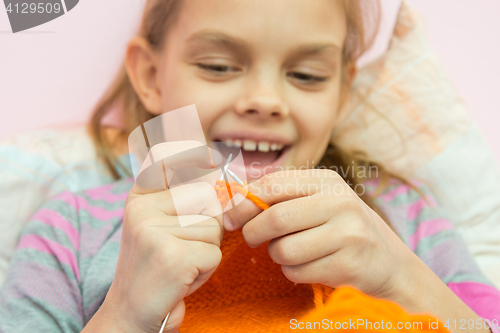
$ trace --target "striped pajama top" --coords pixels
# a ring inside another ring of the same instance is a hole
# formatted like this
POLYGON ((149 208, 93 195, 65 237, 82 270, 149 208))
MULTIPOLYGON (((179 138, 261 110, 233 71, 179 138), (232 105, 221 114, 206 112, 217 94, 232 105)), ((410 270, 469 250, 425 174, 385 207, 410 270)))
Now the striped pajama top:
MULTIPOLYGON (((23 231, 4 284, 0 292, 0 332, 6 333, 35 331, 40 332, 80 332, 100 307, 113 280, 119 249, 125 200, 133 184, 133 179, 127 179, 109 185, 76 193, 63 192, 44 204, 32 218, 23 231)), ((500 320, 500 294, 479 270, 460 235, 442 213, 427 188, 419 183, 413 182, 424 194, 428 203, 407 185, 392 178, 389 185, 374 201, 376 205, 385 215, 399 236, 415 254, 433 270, 450 289, 481 317, 491 320, 500 320)), ((371 180, 364 183, 367 193, 374 193, 379 180, 371 180)))

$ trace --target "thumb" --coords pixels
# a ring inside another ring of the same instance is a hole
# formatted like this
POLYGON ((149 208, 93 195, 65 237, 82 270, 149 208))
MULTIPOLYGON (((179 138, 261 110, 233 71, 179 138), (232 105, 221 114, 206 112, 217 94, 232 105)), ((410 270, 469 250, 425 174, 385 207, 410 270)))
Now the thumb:
POLYGON ((175 169, 186 177, 193 173, 198 173, 200 174, 191 178, 197 178, 212 171, 212 169, 218 166, 222 163, 222 157, 219 152, 204 145, 200 145, 194 146, 190 143, 182 142, 170 142, 160 144, 153 146, 143 164, 139 173, 136 177, 136 183, 137 187, 134 189, 134 193, 141 194, 156 192, 159 190, 164 190, 169 188, 169 182, 172 178, 175 169), (199 170, 204 168, 206 171, 199 170))
POLYGON ((163 333, 176 333, 179 329, 184 319, 185 315, 185 304, 184 300, 181 300, 170 312, 168 317, 167 322, 163 330, 163 333))

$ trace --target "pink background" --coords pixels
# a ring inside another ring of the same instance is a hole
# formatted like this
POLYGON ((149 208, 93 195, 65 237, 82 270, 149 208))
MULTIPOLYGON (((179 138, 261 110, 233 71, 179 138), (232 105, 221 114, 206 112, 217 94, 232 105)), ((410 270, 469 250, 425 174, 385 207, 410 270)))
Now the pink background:
POLYGON ((408 0, 407 2, 424 14, 427 22, 428 35, 445 68, 460 94, 464 99, 473 117, 478 124, 490 145, 492 146, 498 161, 500 161, 500 104, 497 99, 500 95, 500 25, 500 0, 458 0, 454 1, 444 0, 408 0))
MULTIPOLYGON (((48 125, 85 122, 91 109, 107 86, 120 65, 128 39, 135 33, 144 0, 82 0, 72 11, 55 20, 21 33, 12 34, 5 9, 0 8, 0 110, 2 117, 0 124, 0 140, 17 133, 48 125)), ((447 0, 408 0, 408 2, 423 13, 427 20, 430 38, 448 73, 466 102, 500 162, 500 131, 496 130, 500 122, 500 112, 496 98, 500 93, 500 43, 496 42, 500 39, 500 0, 460 0, 451 2, 447 0)), ((400 0, 380 0, 388 6, 386 13, 391 13, 400 0)), ((391 19, 389 19, 384 30, 390 31, 391 19)), ((379 45, 384 45, 384 37, 379 45)))

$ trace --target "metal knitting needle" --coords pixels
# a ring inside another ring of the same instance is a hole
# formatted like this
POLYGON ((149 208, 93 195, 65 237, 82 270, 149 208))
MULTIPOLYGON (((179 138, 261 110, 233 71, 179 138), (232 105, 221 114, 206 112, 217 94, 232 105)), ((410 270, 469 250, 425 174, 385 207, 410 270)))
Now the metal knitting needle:
POLYGON ((230 154, 227 159, 225 164, 223 168, 222 174, 219 180, 221 181, 224 180, 225 175, 228 170, 227 168, 228 168, 229 163, 230 163, 232 158, 232 154, 230 154))
MULTIPOLYGON (((224 180, 225 175, 227 171, 230 171, 227 169, 229 164, 230 163, 232 158, 232 154, 230 154, 227 159, 225 164, 223 168, 223 171, 220 179, 221 181, 224 180)), ((163 333, 165 327, 168 321, 168 320, 170 313, 170 311, 165 318, 160 329, 159 333, 163 333)), ((233 178, 235 177, 233 176, 232 176, 233 178)), ((238 180, 237 182, 239 183, 238 180)))
POLYGON ((160 329, 159 333, 163 333, 165 327, 169 317, 170 313, 170 311, 165 318, 160 329))
POLYGON ((227 169, 226 171, 240 186, 244 186, 244 184, 231 170, 227 169))

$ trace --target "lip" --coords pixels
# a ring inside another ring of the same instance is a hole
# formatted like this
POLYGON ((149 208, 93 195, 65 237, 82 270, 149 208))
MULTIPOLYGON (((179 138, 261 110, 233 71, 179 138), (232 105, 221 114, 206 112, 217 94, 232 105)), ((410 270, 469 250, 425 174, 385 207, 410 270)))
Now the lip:
POLYGON ((293 141, 279 134, 275 133, 260 133, 252 131, 253 132, 242 130, 240 131, 235 130, 227 132, 221 133, 213 136, 213 140, 219 140, 223 141, 228 139, 239 140, 243 141, 246 140, 252 140, 258 142, 265 141, 280 144, 287 146, 292 145, 293 141))
POLYGON ((278 159, 269 164, 265 165, 260 165, 253 163, 251 165, 247 166, 239 164, 234 164, 234 165, 230 163, 228 168, 232 171, 237 175, 241 175, 246 174, 248 184, 251 180, 258 179, 270 173, 277 171, 283 170, 280 168, 288 157, 292 148, 289 144, 287 147, 283 148, 284 149, 278 159))

